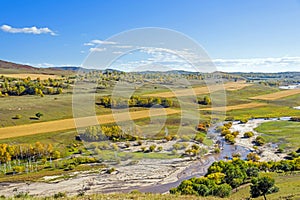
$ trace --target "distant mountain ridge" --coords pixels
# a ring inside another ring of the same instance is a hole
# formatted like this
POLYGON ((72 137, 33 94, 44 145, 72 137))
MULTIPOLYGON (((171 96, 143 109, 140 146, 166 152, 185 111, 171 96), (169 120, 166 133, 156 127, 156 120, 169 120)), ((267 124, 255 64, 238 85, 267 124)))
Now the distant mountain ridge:
POLYGON ((19 74, 24 73, 39 74, 62 75, 69 74, 69 72, 58 68, 39 68, 24 64, 19 64, 12 62, 1 60, 0 61, 0 74, 19 74))

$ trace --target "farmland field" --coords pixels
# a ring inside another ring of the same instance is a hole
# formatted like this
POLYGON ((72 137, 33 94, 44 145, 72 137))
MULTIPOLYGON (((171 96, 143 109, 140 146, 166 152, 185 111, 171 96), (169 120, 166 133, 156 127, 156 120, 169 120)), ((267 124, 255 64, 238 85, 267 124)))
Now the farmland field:
POLYGON ((243 109, 249 109, 259 107, 265 106, 268 104, 264 103, 259 103, 253 102, 251 103, 241 104, 228 106, 222 107, 205 108, 201 108, 200 110, 204 111, 208 111, 212 110, 217 111, 227 111, 243 109))
POLYGON ((282 91, 269 94, 257 96, 252 97, 249 99, 265 100, 275 100, 286 97, 299 94, 300 93, 300 89, 289 89, 291 90, 286 90, 282 91))
MULTIPOLYGON (((164 111, 161 109, 152 109, 150 114, 149 110, 144 110, 140 111, 130 112, 130 115, 126 112, 114 114, 115 115, 109 114, 97 116, 96 121, 94 117, 88 117, 77 119, 80 123, 75 125, 73 118, 53 121, 36 123, 27 125, 23 125, 0 128, 0 139, 30 135, 41 133, 46 133, 59 131, 63 131, 76 128, 77 127, 84 127, 91 126, 99 124, 103 124, 114 123, 116 118, 117 121, 124 121, 150 117, 162 115, 164 114, 164 111)), ((165 112, 168 115, 175 114, 181 111, 178 110, 169 109, 165 109, 165 112)))
POLYGON ((189 89, 174 90, 173 92, 167 92, 148 94, 144 96, 148 96, 157 97, 157 96, 167 98, 184 96, 197 95, 202 94, 206 94, 210 93, 224 89, 229 91, 238 90, 251 85, 244 82, 230 82, 228 83, 223 84, 225 85, 218 84, 220 85, 212 85, 201 87, 197 87, 189 89))
POLYGON ((29 74, 0 74, 0 76, 3 76, 13 78, 24 79, 30 77, 31 79, 35 79, 40 78, 42 80, 49 79, 47 78, 56 79, 62 78, 62 77, 58 75, 42 74, 31 74, 27 73, 29 74))

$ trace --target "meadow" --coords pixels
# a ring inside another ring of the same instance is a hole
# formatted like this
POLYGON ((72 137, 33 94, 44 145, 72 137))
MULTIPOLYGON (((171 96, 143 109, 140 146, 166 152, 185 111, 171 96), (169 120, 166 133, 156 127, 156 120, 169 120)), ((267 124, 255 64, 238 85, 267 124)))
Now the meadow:
POLYGON ((284 121, 276 121, 274 122, 267 122, 262 124, 258 127, 255 130, 261 133, 263 133, 263 137, 265 138, 267 142, 270 142, 279 144, 279 147, 284 149, 288 149, 291 151, 296 151, 300 146, 300 123, 298 122, 284 121))
MULTIPOLYGON (((224 84, 226 91, 226 107, 218 107, 218 100, 214 102, 214 109, 209 105, 199 104, 199 111, 186 112, 187 120, 181 121, 180 101, 175 97, 186 97, 190 101, 187 107, 191 106, 207 96, 216 97, 224 94, 220 85, 216 85, 209 91, 202 81, 191 80, 193 92, 184 86, 178 85, 172 80, 172 84, 159 84, 160 80, 159 76, 153 83, 146 82, 141 86, 133 84, 123 85, 122 93, 134 88, 134 95, 143 97, 143 102, 149 98, 158 96, 167 98, 174 103, 168 108, 160 108, 138 107, 139 103, 135 102, 135 106, 129 108, 130 116, 121 109, 114 109, 114 115, 118 118, 113 118, 111 109, 99 104, 100 98, 110 95, 114 89, 118 78, 122 78, 127 81, 132 77, 127 75, 123 77, 117 73, 109 74, 97 74, 89 73, 86 78, 94 77, 96 81, 99 77, 105 81, 101 82, 101 87, 94 89, 92 88, 80 91, 79 98, 85 99, 83 97, 95 98, 95 105, 91 106, 95 109, 97 117, 95 122, 93 117, 89 117, 89 111, 85 106, 85 102, 77 102, 77 108, 80 108, 83 116, 81 120, 83 131, 86 126, 94 126, 96 121, 102 125, 113 126, 117 123, 132 120, 137 126, 134 135, 138 132, 144 134, 137 134, 142 145, 138 147, 134 147, 137 142, 124 140, 118 141, 109 141, 104 145, 89 143, 97 148, 92 151, 87 150, 89 146, 76 139, 79 133, 75 129, 72 107, 72 89, 66 89, 62 94, 39 96, 35 95, 13 96, 6 96, 0 97, 1 101, 0 110, 0 144, 30 144, 34 146, 37 142, 53 145, 54 150, 60 152, 60 157, 57 161, 63 168, 44 168, 39 171, 12 175, 0 174, 0 182, 5 182, 9 180, 18 181, 41 181, 43 176, 50 176, 59 175, 70 179, 70 172, 108 169, 112 166, 119 167, 118 162, 133 161, 144 159, 151 159, 162 162, 166 160, 181 159, 188 156, 192 159, 193 155, 184 151, 195 152, 194 156, 201 158, 199 153, 202 148, 214 152, 214 141, 206 136, 205 132, 197 130, 197 123, 219 123, 225 118, 232 120, 289 116, 300 116, 300 111, 292 108, 299 105, 299 92, 283 91, 276 87, 265 84, 255 83, 246 83, 240 80, 236 82, 230 81, 224 84), (158 145, 153 152, 148 152, 152 141, 175 140, 178 146, 181 142, 193 144, 195 149, 189 149, 185 143, 185 150, 172 151, 172 145, 166 151, 167 143, 158 143, 163 150, 158 150, 158 145), (69 162, 73 156, 100 157, 101 164, 97 165, 81 164, 74 166, 69 162), (131 152, 130 148, 122 147, 130 144, 133 149, 147 148, 146 151, 137 150, 131 152), (44 114, 38 119, 34 118, 37 112, 44 114), (195 112, 199 112, 199 119, 195 117, 195 112), (197 98, 191 102, 190 95, 197 98), (158 126, 161 122, 165 122, 162 127, 158 126), (17 114, 22 117, 16 118, 17 114), (97 155, 92 153, 98 151, 97 155), (128 89, 128 85, 133 86, 128 89)), ((295 150, 299 143, 298 122, 280 122, 272 124, 268 122, 258 127, 257 131, 262 133, 267 142, 278 143, 287 150, 295 150)), ((125 199, 129 198, 146 199, 182 199, 183 196, 144 194, 120 194, 98 195, 77 198, 103 199, 116 198, 125 199)), ((249 187, 245 186, 233 194, 229 199, 249 198, 249 187)), ((281 182, 281 177, 273 175, 283 189, 285 185, 281 182)), ((275 195, 287 196, 292 193, 290 189, 287 194, 281 191, 275 195)), ((295 182, 295 187, 298 187, 296 179, 299 178, 297 173, 295 180, 291 175, 290 180, 295 182)), ((204 199, 199 197, 184 196, 183 198, 197 199, 204 199)), ((136 75, 137 79, 141 79, 146 75, 136 75)), ((212 197, 208 197, 205 199, 219 199, 212 197)), ((16 78, 22 78, 22 74, 16 78)))

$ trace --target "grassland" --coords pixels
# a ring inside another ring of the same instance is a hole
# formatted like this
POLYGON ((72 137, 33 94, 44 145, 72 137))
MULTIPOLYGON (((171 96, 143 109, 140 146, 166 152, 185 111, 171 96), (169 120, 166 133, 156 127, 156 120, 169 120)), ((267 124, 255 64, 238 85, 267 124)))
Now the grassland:
POLYGON ((252 85, 242 82, 231 82, 227 83, 223 84, 225 85, 218 84, 220 85, 210 85, 203 87, 197 87, 185 89, 170 91, 172 92, 163 92, 159 93, 147 94, 147 96, 158 97, 168 98, 175 97, 185 96, 198 95, 211 93, 216 91, 223 90, 223 89, 231 91, 234 90, 239 90, 250 85, 252 85))
POLYGON ((146 110, 131 112, 130 113, 125 112, 113 114, 108 114, 95 117, 90 117, 80 118, 76 119, 76 125, 73 118, 53 121, 37 123, 32 124, 15 126, 0 128, 0 139, 24 136, 27 135, 32 135, 42 133, 48 133, 58 131, 63 131, 83 127, 91 126, 99 124, 104 124, 113 123, 117 121, 126 121, 130 120, 157 116, 167 114, 165 115, 175 114, 181 111, 172 109, 169 108, 165 109, 164 108, 165 114, 161 108, 156 109, 146 110))
POLYGON ((269 122, 263 123, 258 127, 255 130, 261 133, 263 133, 263 137, 269 142, 275 143, 279 143, 281 148, 285 148, 292 150, 297 150, 300 146, 300 123, 298 122, 284 121, 275 121, 273 122, 269 122))
POLYGON ((298 94, 300 93, 300 89, 292 89, 294 90, 290 89, 292 90, 287 90, 281 91, 274 93, 263 95, 262 95, 251 97, 251 99, 268 100, 275 100, 286 97, 298 94))
MULTIPOLYGON (((290 175, 285 174, 267 173, 267 174, 275 179, 275 183, 279 188, 279 192, 268 195, 267 194, 267 199, 269 200, 290 199, 296 200, 300 199, 300 193, 299 189, 300 185, 300 175, 299 173, 295 174, 288 174, 290 175)), ((235 193, 230 196, 230 199, 237 200, 249 198, 249 196, 250 186, 249 186, 239 189, 239 191, 235 193)), ((263 200, 263 197, 259 197, 257 198, 253 198, 256 199, 263 200)))
POLYGON ((59 79, 63 77, 58 75, 42 74, 35 74, 26 73, 22 74, 0 74, 1 77, 2 75, 6 77, 15 78, 24 79, 29 77, 33 80, 34 79, 40 78, 41 80, 45 80, 49 78, 54 79, 59 79))
POLYGON ((243 109, 248 109, 260 107, 268 105, 266 103, 250 102, 252 103, 241 104, 229 106, 221 107, 202 108, 199 110, 208 111, 212 111, 210 110, 219 111, 227 111, 243 109))

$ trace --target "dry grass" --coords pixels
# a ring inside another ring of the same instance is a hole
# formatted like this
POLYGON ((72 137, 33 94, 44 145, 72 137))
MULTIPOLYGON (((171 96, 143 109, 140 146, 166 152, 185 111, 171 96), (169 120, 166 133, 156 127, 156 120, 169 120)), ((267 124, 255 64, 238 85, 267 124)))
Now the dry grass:
POLYGON ((17 78, 24 79, 28 77, 29 77, 33 80, 39 78, 42 80, 45 80, 49 78, 54 79, 59 79, 62 77, 57 75, 40 74, 0 74, 1 77, 2 75, 6 77, 17 78))
POLYGON ((269 94, 263 95, 252 97, 250 99, 268 100, 275 100, 286 97, 293 95, 299 94, 300 93, 300 89, 292 89, 290 90, 286 90, 282 91, 269 94))
POLYGON ((251 102, 251 103, 242 104, 230 106, 221 107, 217 107, 203 108, 199 110, 208 111, 212 111, 210 110, 219 111, 227 111, 243 109, 259 107, 265 106, 268 104, 264 103, 251 102))
POLYGON ((231 82, 223 84, 214 85, 210 85, 202 87, 200 87, 185 89, 177 90, 169 92, 165 92, 150 94, 145 95, 145 96, 160 97, 167 98, 183 96, 189 96, 193 95, 206 94, 224 89, 225 90, 231 91, 235 90, 239 90, 247 86, 252 85, 241 81, 239 82, 231 82))
POLYGON ((73 118, 53 121, 36 123, 32 124, 23 125, 8 127, 0 128, 0 139, 3 139, 23 136, 30 135, 60 131, 66 130, 73 129, 77 127, 85 127, 100 124, 104 124, 113 123, 117 121, 125 121, 138 119, 151 117, 165 115, 175 114, 180 112, 180 110, 176 110, 168 108, 164 109, 159 108, 157 109, 146 110, 130 112, 126 112, 96 116, 91 117, 77 118, 76 120, 73 118))

